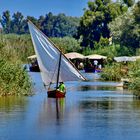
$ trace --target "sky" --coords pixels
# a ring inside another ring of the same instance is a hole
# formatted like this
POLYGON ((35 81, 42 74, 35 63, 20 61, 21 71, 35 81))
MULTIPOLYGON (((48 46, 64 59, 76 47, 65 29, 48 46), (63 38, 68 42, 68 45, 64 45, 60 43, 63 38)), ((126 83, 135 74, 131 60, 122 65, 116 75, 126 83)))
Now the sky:
POLYGON ((40 14, 41 15, 45 16, 47 13, 51 12, 55 15, 59 14, 60 13, 65 13, 66 16, 73 16, 78 17, 82 16, 84 12, 83 9, 87 7, 87 4, 88 0, 0 0, 0 14, 1 16, 4 11, 9 10, 11 15, 11 16, 18 11, 22 13, 24 17, 31 16, 38 18, 39 18, 40 14))

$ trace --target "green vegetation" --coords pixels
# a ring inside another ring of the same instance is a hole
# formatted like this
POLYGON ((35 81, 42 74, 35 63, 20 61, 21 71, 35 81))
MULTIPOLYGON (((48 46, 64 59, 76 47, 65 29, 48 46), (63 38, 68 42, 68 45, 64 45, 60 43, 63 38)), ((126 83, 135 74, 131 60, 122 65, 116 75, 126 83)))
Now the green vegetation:
POLYGON ((77 28, 77 27, 79 24, 79 18, 75 17, 71 17, 67 16, 64 14, 53 15, 51 12, 47 14, 44 16, 40 16, 39 19, 34 18, 34 17, 29 16, 28 15, 26 20, 26 17, 25 19, 21 12, 14 13, 11 18, 10 12, 8 10, 4 12, 3 12, 2 16, 1 14, 0 22, 3 28, 3 33, 7 34, 11 33, 18 34, 24 34, 28 33, 29 34, 28 26, 27 24, 27 19, 34 23, 37 27, 41 30, 49 37, 60 37, 69 36, 71 37, 76 34, 77 28))
POLYGON ((109 0, 96 0, 93 2, 89 1, 88 4, 88 8, 86 9, 84 14, 80 21, 80 25, 78 28, 77 37, 80 38, 81 38, 81 45, 87 47, 85 46, 90 46, 90 48, 94 48, 95 44, 95 43, 100 41, 101 37, 105 38, 109 38, 111 35, 110 28, 109 30, 108 24, 112 21, 117 17, 121 15, 127 11, 128 7, 125 5, 121 5, 121 3, 114 2, 114 3, 109 0))
POLYGON ((10 113, 12 109, 13 111, 13 106, 14 108, 16 104, 16 108, 18 105, 18 108, 22 108, 23 110, 27 108, 26 107, 28 103, 28 102, 24 96, 2 96, 4 97, 0 98, 0 107, 1 111, 2 109, 6 111, 8 116, 9 111, 10 113))
POLYGON ((110 66, 109 64, 104 67, 106 68, 104 68, 102 73, 101 74, 101 79, 107 81, 120 81, 122 77, 122 75, 124 76, 123 72, 122 74, 121 72, 121 64, 116 63, 112 63, 110 66))
POLYGON ((139 91, 140 87, 139 80, 140 75, 138 70, 140 64, 137 62, 133 64, 128 64, 129 72, 126 74, 124 69, 125 65, 113 63, 113 57, 126 55, 127 56, 140 55, 140 0, 136 3, 132 0, 110 1, 112 0, 97 0, 93 1, 88 1, 88 8, 84 10, 84 15, 80 18, 67 16, 64 14, 53 15, 51 12, 42 17, 42 15, 37 19, 28 15, 26 20, 23 15, 19 12, 15 13, 11 16, 9 11, 5 11, 0 17, 0 22, 2 26, 0 37, 0 55, 1 75, 0 79, 2 83, 0 87, 3 93, 14 94, 9 92, 11 88, 13 92, 16 91, 21 92, 26 94, 25 90, 20 89, 29 89, 30 85, 29 79, 28 79, 26 74, 20 66, 27 61, 27 57, 34 54, 34 50, 32 44, 27 24, 27 19, 31 20, 34 24, 46 34, 61 50, 65 53, 76 51, 85 55, 92 54, 94 53, 104 55, 108 57, 108 64, 104 67, 104 71, 101 76, 106 80, 120 80, 121 77, 126 77, 132 80, 130 88, 139 91), (15 79, 16 83, 12 83, 12 79, 15 79), (12 88, 12 87, 17 84, 16 89, 12 88), (19 82, 17 76, 22 82, 22 84, 19 82), (3 72, 6 77, 2 77, 3 72))
MULTIPOLYGON (((5 54, 6 53, 2 54, 5 55, 6 59, 10 60, 11 58, 11 57, 15 60, 13 61, 20 60, 25 63, 27 62, 27 57, 34 54, 35 53, 34 50, 32 43, 31 38, 29 34, 22 35, 10 34, 0 34, 0 40, 1 44, 0 44, 7 53, 5 54)), ((66 53, 74 51, 79 52, 81 48, 77 40, 71 37, 66 37, 60 38, 56 37, 54 38, 50 38, 57 47, 63 51, 63 53, 66 53)))
POLYGON ((80 21, 80 24, 78 28, 77 37, 80 40, 81 44, 85 49, 83 49, 83 53, 87 55, 88 54, 96 53, 108 56, 107 64, 104 68, 102 73, 101 76, 104 80, 116 81, 120 81, 121 78, 126 78, 130 79, 129 88, 133 90, 137 93, 138 96, 140 96, 140 73, 139 71, 140 63, 138 62, 127 64, 128 65, 124 64, 113 63, 113 57, 118 56, 122 56, 126 55, 127 56, 140 55, 140 1, 134 4, 132 0, 113 3, 109 0, 105 1, 96 0, 93 2, 89 2, 88 5, 88 9, 86 9, 84 14, 80 21))
POLYGON ((140 97, 140 68, 139 70, 140 64, 140 60, 135 61, 137 62, 122 63, 118 63, 114 62, 105 66, 102 73, 101 74, 101 78, 102 80, 111 81, 119 81, 123 78, 129 79, 128 85, 128 89, 133 90, 135 95, 139 97, 140 97))
POLYGON ((29 91, 31 84, 30 86, 29 78, 27 74, 23 69, 21 66, 21 63, 17 64, 19 63, 13 63, 6 61, 2 59, 0 59, 0 84, 1 82, 0 87, 0 95, 28 95, 30 90, 29 91))
POLYGON ((136 48, 140 48, 140 41, 139 43, 140 37, 140 1, 134 5, 135 6, 131 8, 130 11, 118 17, 109 24, 110 29, 113 37, 113 41, 115 44, 118 43, 121 45, 126 46, 128 48, 130 48, 134 50, 135 51, 138 49, 136 48))
POLYGON ((59 49, 61 49, 63 53, 74 52, 79 52, 81 47, 80 46, 80 45, 77 40, 71 37, 57 38, 59 37, 55 38, 51 38, 51 40, 55 43, 58 48, 59 46, 59 49))
MULTIPOLYGON (((3 45, 6 53, 6 56, 5 56, 8 60, 9 59, 12 57, 12 58, 14 57, 16 62, 16 60, 22 60, 20 61, 25 62, 27 61, 27 57, 30 55, 34 54, 34 50, 32 44, 30 35, 25 35, 27 34, 23 35, 9 34, 0 34, 0 40, 2 47, 3 45)), ((5 53, 3 54, 5 55, 5 53)))
POLYGON ((82 53, 85 55, 94 54, 98 54, 103 55, 108 57, 108 59, 111 59, 116 56, 128 56, 135 55, 135 51, 131 49, 133 48, 128 48, 124 46, 120 46, 119 44, 115 45, 115 44, 109 46, 108 44, 108 46, 104 46, 99 42, 100 43, 96 43, 95 46, 95 50, 91 49, 90 47, 86 47, 85 50, 84 48, 82 53))
POLYGON ((13 46, 7 46, 9 42, 7 38, 2 37, 1 39, 2 39, 0 46, 0 84, 0 96, 17 95, 30 95, 31 93, 31 85, 30 80, 28 76, 26 71, 23 69, 22 64, 20 60, 20 58, 17 54, 16 50, 11 47, 13 46))
MULTIPOLYGON (((26 35, 6 34, 1 34, 0 37, 0 82, 0 94, 1 96, 12 95, 30 95, 31 93, 31 85, 29 77, 27 73, 23 68, 22 65, 23 63, 27 63, 27 57, 34 54, 34 50, 32 44, 30 35, 26 35)), ((65 37, 63 38, 51 38, 52 41, 65 53, 69 52, 70 51, 78 51, 80 48, 78 41, 73 38, 69 37, 65 37)))
POLYGON ((139 70, 140 64, 140 60, 138 61, 137 61, 130 66, 129 69, 128 78, 130 79, 129 88, 129 89, 133 90, 135 95, 139 97, 140 97, 140 68, 139 70))

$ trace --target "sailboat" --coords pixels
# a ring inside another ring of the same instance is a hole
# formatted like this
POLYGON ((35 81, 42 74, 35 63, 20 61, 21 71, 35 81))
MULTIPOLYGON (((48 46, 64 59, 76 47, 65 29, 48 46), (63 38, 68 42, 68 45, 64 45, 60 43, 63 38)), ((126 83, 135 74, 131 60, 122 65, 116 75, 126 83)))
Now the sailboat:
POLYGON ((56 45, 41 31, 30 21, 28 21, 28 25, 34 48, 37 58, 38 64, 40 69, 42 80, 45 86, 48 87, 48 92, 47 90, 48 97, 58 98, 65 97, 65 93, 62 92, 58 90, 58 86, 59 82, 74 81, 82 80, 86 80, 85 78, 76 68, 56 45), (56 84, 55 89, 52 89, 50 88, 52 84, 56 84))

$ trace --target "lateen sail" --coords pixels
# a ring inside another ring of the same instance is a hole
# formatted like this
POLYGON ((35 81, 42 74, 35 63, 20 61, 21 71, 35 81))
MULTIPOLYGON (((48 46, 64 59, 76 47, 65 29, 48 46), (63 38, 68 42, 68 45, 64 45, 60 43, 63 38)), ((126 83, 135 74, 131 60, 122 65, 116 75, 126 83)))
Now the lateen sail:
MULTIPOLYGON (((60 51, 47 37, 30 22, 28 22, 28 24, 34 47, 38 62, 41 72, 42 79, 45 85, 49 85, 51 83, 49 82, 56 83, 57 80, 58 66, 59 63, 58 63, 60 56, 60 51)), ((85 79, 81 74, 71 63, 66 57, 66 56, 62 54, 61 59, 61 64, 59 77, 59 81, 70 81, 85 80, 85 79)))

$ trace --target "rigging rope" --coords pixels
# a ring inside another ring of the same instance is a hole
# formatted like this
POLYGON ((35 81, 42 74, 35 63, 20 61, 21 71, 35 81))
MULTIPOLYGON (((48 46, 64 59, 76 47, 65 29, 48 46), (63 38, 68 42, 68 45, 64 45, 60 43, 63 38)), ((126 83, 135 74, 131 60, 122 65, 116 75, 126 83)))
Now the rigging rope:
MULTIPOLYGON (((53 74, 51 80, 52 81, 56 72, 58 64, 58 61, 55 66, 55 69, 53 74)), ((52 83, 51 81, 49 84, 48 90, 49 89, 52 83)))

